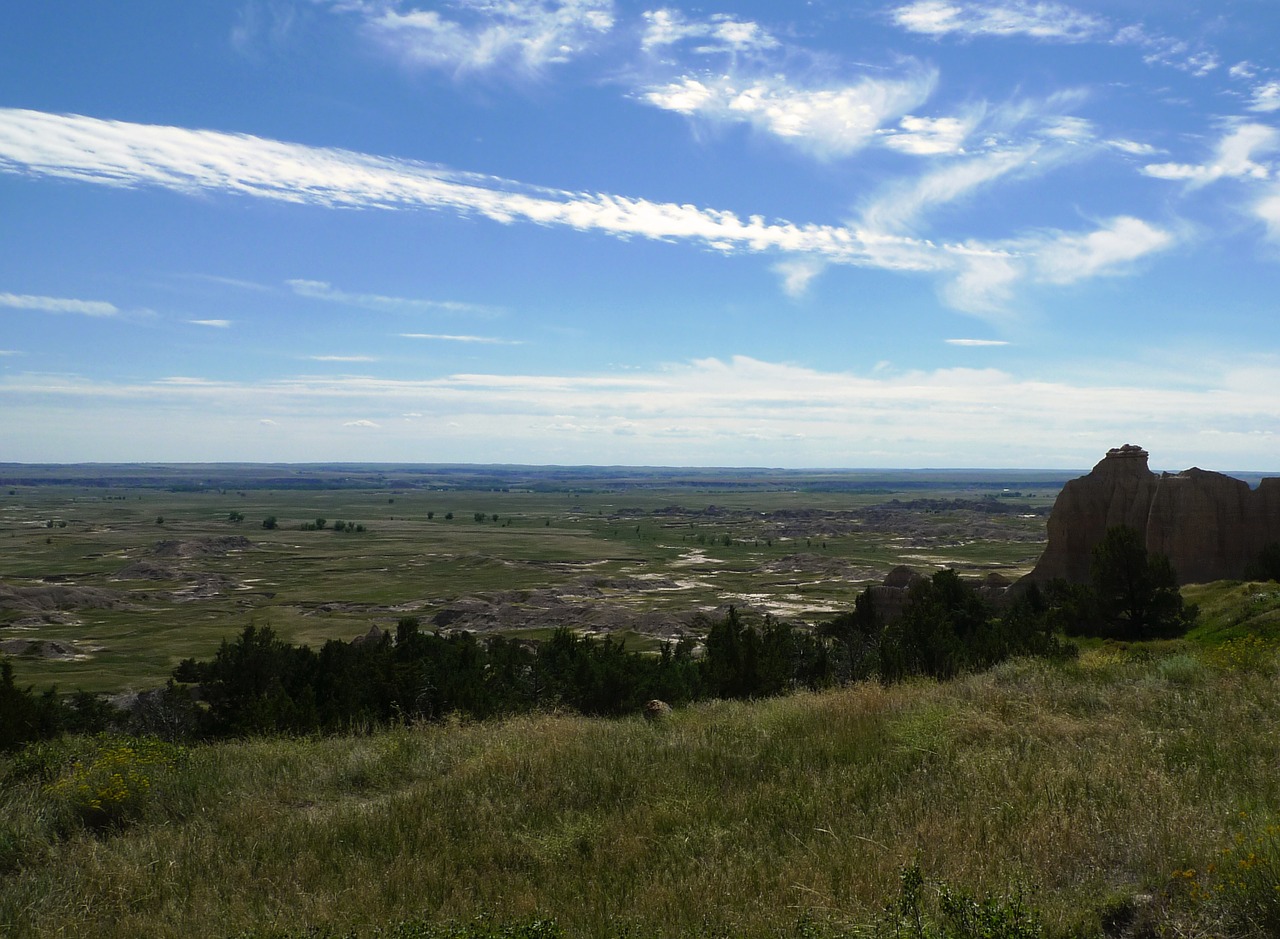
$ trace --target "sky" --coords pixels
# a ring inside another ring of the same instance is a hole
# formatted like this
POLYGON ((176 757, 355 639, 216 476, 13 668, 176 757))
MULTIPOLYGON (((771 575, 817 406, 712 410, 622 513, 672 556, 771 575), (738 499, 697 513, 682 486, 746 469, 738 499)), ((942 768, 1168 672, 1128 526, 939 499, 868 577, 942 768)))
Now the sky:
POLYGON ((1274 0, 942 0, 674 3, 621 0, 121 0, 40 0, 0 11, 0 462, 339 461, 743 466, 1086 468, 1124 442, 1146 446, 1154 469, 1280 470, 1280 12, 1274 0))

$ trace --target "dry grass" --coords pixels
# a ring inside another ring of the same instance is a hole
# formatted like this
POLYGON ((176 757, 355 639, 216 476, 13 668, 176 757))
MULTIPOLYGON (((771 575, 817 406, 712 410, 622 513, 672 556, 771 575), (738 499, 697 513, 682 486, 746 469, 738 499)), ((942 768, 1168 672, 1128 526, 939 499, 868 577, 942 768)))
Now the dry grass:
POLYGON ((657 724, 541 714, 500 723, 421 726, 361 737, 236 742, 197 748, 136 824, 104 833, 41 822, 58 816, 53 793, 31 777, 6 782, 0 838, 19 845, 0 893, 0 927, 18 936, 216 936, 269 927, 359 929, 414 918, 462 922, 486 913, 506 921, 553 915, 572 936, 610 935, 629 927, 641 934, 764 936, 791 929, 804 916, 837 933, 871 921, 894 892, 901 867, 917 862, 928 876, 983 895, 1026 885, 1053 935, 1096 935, 1103 912, 1142 892, 1153 895, 1156 913, 1188 935, 1228 934, 1232 908, 1202 873, 1194 897, 1182 872, 1205 867, 1280 811, 1280 699, 1274 651, 1242 667, 1222 657, 1150 659, 1096 649, 1069 667, 1019 661, 947 684, 865 685, 750 704, 716 702, 682 711, 657 724))

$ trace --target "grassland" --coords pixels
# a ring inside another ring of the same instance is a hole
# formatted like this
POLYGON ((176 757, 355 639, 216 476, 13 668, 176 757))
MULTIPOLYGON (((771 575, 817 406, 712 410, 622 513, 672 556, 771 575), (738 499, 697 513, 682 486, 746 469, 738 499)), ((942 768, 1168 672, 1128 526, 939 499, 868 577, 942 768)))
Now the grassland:
POLYGON ((664 722, 591 720, 554 713, 491 724, 420 725, 372 735, 308 740, 258 740, 201 746, 171 767, 156 770, 136 813, 105 829, 84 824, 82 797, 55 783, 88 740, 1 762, 0 931, 15 936, 174 936, 373 934, 374 928, 407 921, 466 922, 485 914, 501 922, 553 916, 571 936, 861 935, 893 897, 903 866, 918 864, 929 881, 997 897, 1019 890, 1042 913, 1047 936, 1268 936, 1279 926, 1280 813, 1280 677, 1274 643, 1240 641, 1196 650, 1097 647, 1067 666, 1019 660, 945 684, 865 685, 753 703, 713 703, 680 711, 664 722), (1153 931, 1121 933, 1121 923, 1153 931))
POLYGON ((318 644, 330 638, 348 639, 412 613, 429 622, 443 613, 465 628, 534 634, 561 625, 633 636, 633 648, 688 628, 693 615, 727 605, 810 621, 849 606, 856 591, 903 562, 926 572, 945 563, 974 574, 1001 572, 1016 577, 1033 563, 1043 546, 1044 516, 1062 481, 1051 474, 997 476, 983 471, 891 474, 493 468, 84 467, 10 468, 0 474, 0 585, 16 588, 94 588, 113 600, 54 610, 0 604, 0 641, 42 639, 71 650, 64 657, 20 656, 15 666, 20 683, 113 692, 159 685, 183 657, 205 657, 248 624, 268 625, 290 641, 318 644), (201 551, 208 539, 246 537, 244 547, 201 551), (337 520, 363 523, 363 533, 331 531, 337 520), (325 530, 305 531, 318 517, 327 521, 325 530), (273 531, 261 527, 269 515, 279 520, 273 531))

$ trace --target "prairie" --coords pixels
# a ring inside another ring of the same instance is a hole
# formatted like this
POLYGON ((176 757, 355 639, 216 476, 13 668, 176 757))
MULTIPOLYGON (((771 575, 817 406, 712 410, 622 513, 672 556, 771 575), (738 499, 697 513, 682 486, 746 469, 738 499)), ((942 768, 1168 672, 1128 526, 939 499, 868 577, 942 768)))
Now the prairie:
POLYGON ((1019 660, 947 683, 864 684, 749 703, 716 702, 683 709, 659 723, 544 714, 498 722, 425 724, 323 739, 259 739, 197 746, 162 765, 115 753, 110 764, 145 791, 115 825, 96 825, 66 775, 103 787, 85 769, 107 743, 71 738, 1 760, 0 922, 12 936, 386 935, 405 924, 518 923, 551 918, 570 936, 868 935, 895 897, 903 868, 920 867, 930 904, 944 884, 977 897, 1020 897, 1040 914, 1045 936, 1161 935, 1265 936, 1280 922, 1277 898, 1280 692, 1274 643, 1239 640, 1203 650, 1097 647, 1068 665, 1019 660), (1125 922, 1151 931, 1123 933, 1125 922))
POLYGON ((970 574, 1018 576, 1032 565, 1043 547, 1044 517, 1066 474, 957 471, 911 473, 485 468, 304 468, 300 467, 10 467, 0 473, 0 590, 87 589, 100 592, 69 608, 0 599, 0 640, 56 642, 65 654, 17 656, 18 682, 63 690, 116 691, 156 686, 184 657, 204 657, 247 624, 267 625, 288 640, 318 645, 331 638, 348 639, 411 614, 460 629, 530 633, 567 625, 586 632, 628 635, 636 648, 690 628, 691 617, 733 604, 744 611, 811 621, 848 607, 857 591, 904 563, 928 573, 945 563, 970 574), (362 532, 334 531, 338 521, 362 524, 362 532))

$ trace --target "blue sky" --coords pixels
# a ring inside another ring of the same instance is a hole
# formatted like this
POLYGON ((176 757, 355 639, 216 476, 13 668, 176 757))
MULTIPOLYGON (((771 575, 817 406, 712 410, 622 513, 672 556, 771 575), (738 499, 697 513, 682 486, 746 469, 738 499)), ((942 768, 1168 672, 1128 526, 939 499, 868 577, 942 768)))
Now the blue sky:
POLYGON ((1280 469, 1280 13, 1273 0, 1084 0, 724 2, 701 6, 605 0, 282 0, 96 3, 43 0, 0 12, 0 461, 368 461, 887 467, 952 466, 1085 467, 1125 441, 1146 445, 1157 468, 1280 469))

